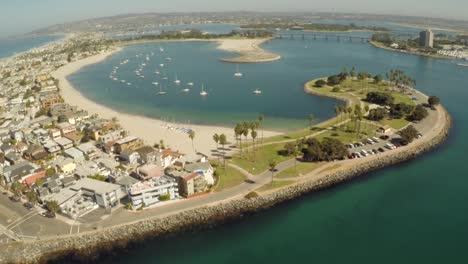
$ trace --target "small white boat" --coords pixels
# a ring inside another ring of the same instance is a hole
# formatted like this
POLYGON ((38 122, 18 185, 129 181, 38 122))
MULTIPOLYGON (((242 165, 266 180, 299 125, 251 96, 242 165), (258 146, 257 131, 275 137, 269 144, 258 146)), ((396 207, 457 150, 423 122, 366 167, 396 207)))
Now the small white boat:
POLYGON ((153 82, 151 83, 156 86, 160 83, 157 82, 153 82))
POLYGON ((188 88, 186 88, 181 91, 185 93, 191 92, 190 91, 190 89, 188 88))
POLYGON ((146 66, 146 64, 144 63, 140 64, 143 66, 146 66))
POLYGON ((164 67, 164 64, 161 64, 158 66, 163 67, 164 67))
POLYGON ((123 83, 127 82, 124 80, 119 81, 122 83, 123 83))
POLYGON ((204 89, 204 85, 202 85, 202 88, 200 94, 202 96, 207 96, 208 94, 204 89))
POLYGON ((254 93, 257 94, 257 95, 262 93, 262 91, 258 89, 254 90, 254 93))
POLYGON ((168 80, 168 77, 164 77, 161 79, 165 80, 168 80))
POLYGON ((130 86, 133 84, 129 82, 128 81, 127 85, 130 86))
POLYGON ((177 74, 175 74, 175 78, 174 83, 178 85, 182 82, 178 79, 177 74))
POLYGON ((237 65, 237 70, 235 74, 233 75, 236 77, 242 77, 243 75, 239 70, 239 65, 237 65))
POLYGON ((188 86, 194 86, 194 83, 192 82, 187 83, 188 86))
POLYGON ((146 77, 142 75, 138 76, 142 79, 144 79, 146 77))
POLYGON ((166 94, 165 90, 164 92, 161 85, 158 93, 160 95, 165 95, 166 94))
POLYGON ((165 57, 166 61, 172 61, 172 58, 171 57, 167 57, 166 59, 165 57))
POLYGON ((164 52, 164 49, 161 47, 159 47, 160 52, 164 52))
POLYGON ((158 75, 161 73, 159 71, 155 71, 155 74, 158 75))
POLYGON ((468 64, 459 63, 458 66, 467 67, 468 67, 468 64))

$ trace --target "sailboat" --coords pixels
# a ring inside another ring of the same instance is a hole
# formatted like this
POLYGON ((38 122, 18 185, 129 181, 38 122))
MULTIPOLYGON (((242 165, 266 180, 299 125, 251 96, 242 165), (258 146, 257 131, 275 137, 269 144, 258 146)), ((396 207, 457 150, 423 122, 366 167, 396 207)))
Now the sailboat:
POLYGON ((235 74, 233 75, 236 77, 242 77, 243 75, 239 70, 239 66, 237 63, 237 70, 235 74))
POLYGON ((160 46, 159 48, 160 52, 164 52, 164 49, 160 46))
POLYGON ((202 83, 202 86, 200 94, 202 96, 206 96, 209 94, 204 90, 204 86, 202 83))
POLYGON ((160 89, 158 93, 160 95, 165 95, 166 93, 166 92, 162 90, 162 86, 160 86, 160 89))
POLYGON ((153 82, 151 83, 156 86, 160 83, 157 82, 153 82))
POLYGON ((179 85, 181 81, 177 78, 177 74, 175 74, 175 79, 174 83, 178 85, 179 85))
POLYGON ((186 88, 182 90, 182 92, 187 93, 191 90, 188 88, 186 88))
POLYGON ((188 86, 194 86, 194 83, 192 82, 187 83, 188 86))
POLYGON ((254 90, 254 93, 258 95, 262 93, 262 91, 257 88, 258 89, 254 90))
POLYGON ((161 73, 159 71, 155 71, 155 74, 158 75, 161 73))

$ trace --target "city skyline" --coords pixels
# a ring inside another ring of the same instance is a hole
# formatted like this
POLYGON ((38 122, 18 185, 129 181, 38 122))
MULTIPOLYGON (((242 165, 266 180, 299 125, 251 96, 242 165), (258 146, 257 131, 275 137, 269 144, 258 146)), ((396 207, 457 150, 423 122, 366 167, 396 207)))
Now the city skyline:
POLYGON ((205 0, 198 1, 176 0, 169 2, 157 3, 147 0, 141 0, 129 2, 122 0, 102 0, 98 2, 87 0, 76 2, 64 2, 56 0, 35 1, 29 0, 13 1, 2 4, 2 10, 0 18, 0 33, 2 37, 21 34, 52 25, 106 16, 133 13, 158 12, 194 12, 203 11, 210 12, 237 11, 241 10, 270 12, 275 11, 294 12, 298 11, 305 12, 369 13, 408 16, 434 17, 451 19, 466 20, 465 10, 468 10, 468 3, 460 3, 454 0, 450 0, 443 2, 431 0, 425 1, 425 5, 399 0, 389 2, 379 1, 359 0, 349 3, 344 0, 333 0, 326 3, 313 1, 297 0, 288 3, 277 0, 260 0, 253 3, 251 1, 241 0, 233 2, 205 0))

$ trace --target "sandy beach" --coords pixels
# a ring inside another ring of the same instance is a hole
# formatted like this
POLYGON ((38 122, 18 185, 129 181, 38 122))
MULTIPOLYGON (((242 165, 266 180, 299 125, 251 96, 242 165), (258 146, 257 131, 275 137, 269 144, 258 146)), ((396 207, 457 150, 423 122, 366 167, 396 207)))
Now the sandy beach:
MULTIPOLYGON (((223 132, 228 138, 228 142, 235 142, 233 128, 220 127, 214 126, 190 125, 171 124, 160 120, 132 114, 123 113, 99 104, 85 97, 72 86, 66 77, 79 70, 83 67, 103 61, 109 56, 122 50, 123 48, 119 47, 112 51, 93 56, 68 64, 52 73, 53 77, 59 80, 60 86, 60 93, 64 100, 71 105, 77 106, 89 112, 89 114, 97 114, 103 118, 109 119, 117 117, 122 127, 133 135, 139 137, 144 140, 146 144, 151 145, 164 139, 166 146, 184 153, 189 153, 193 152, 192 143, 187 134, 167 128, 166 126, 192 128, 196 134, 194 142, 195 151, 211 156, 215 153, 211 152, 216 149, 216 145, 212 138, 214 133, 222 134, 223 132)), ((267 137, 281 134, 281 133, 269 131, 264 131, 264 136, 267 137)), ((234 43, 227 43, 223 48, 229 47, 232 52, 234 48, 234 43)), ((247 44, 236 41, 240 49, 244 49, 247 44)))
POLYGON ((268 62, 275 61, 281 59, 281 56, 266 51, 259 46, 266 42, 271 40, 273 38, 265 38, 261 39, 225 39, 219 40, 219 44, 218 49, 240 54, 240 56, 234 58, 220 59, 225 62, 238 63, 255 63, 268 62))

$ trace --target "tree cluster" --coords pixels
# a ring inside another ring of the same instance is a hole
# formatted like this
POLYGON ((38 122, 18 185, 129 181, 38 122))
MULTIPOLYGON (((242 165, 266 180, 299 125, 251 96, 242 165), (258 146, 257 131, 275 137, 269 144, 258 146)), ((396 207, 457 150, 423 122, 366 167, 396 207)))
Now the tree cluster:
POLYGON ((427 117, 428 116, 428 112, 426 108, 422 105, 417 105, 409 116, 408 115, 408 120, 411 121, 420 121, 427 117))
POLYGON ((393 96, 392 96, 389 94, 381 92, 369 92, 367 95, 365 100, 370 103, 381 105, 389 105, 393 104, 394 100, 393 96))
POLYGON ((336 139, 328 138, 325 139, 321 142, 314 138, 310 138, 302 141, 302 146, 303 160, 312 162, 321 161, 330 161, 343 159, 348 153, 346 146, 340 141, 336 139))
POLYGON ((411 125, 406 128, 398 132, 402 140, 402 144, 405 145, 409 144, 410 143, 419 136, 419 132, 411 125))

